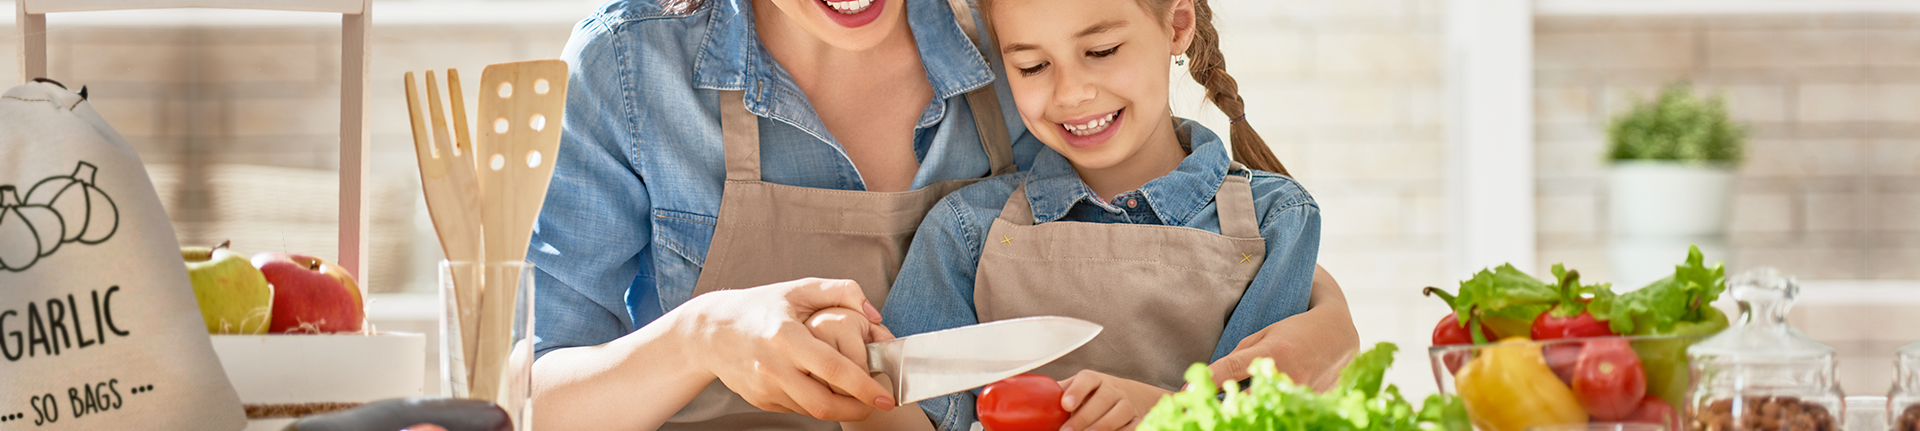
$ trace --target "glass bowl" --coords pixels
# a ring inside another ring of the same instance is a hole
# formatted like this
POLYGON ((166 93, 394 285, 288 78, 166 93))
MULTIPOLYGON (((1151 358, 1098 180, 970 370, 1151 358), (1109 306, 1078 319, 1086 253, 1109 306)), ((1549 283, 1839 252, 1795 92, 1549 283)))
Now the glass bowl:
POLYGON ((1535 427, 1595 423, 1646 423, 1672 430, 1680 429, 1689 383, 1687 348, 1712 334, 1688 335, 1591 337, 1536 341, 1514 338, 1489 344, 1437 346, 1429 348, 1429 357, 1440 392, 1461 396, 1477 429, 1485 431, 1525 431, 1535 427), (1635 376, 1642 382, 1640 391, 1633 392, 1635 376))

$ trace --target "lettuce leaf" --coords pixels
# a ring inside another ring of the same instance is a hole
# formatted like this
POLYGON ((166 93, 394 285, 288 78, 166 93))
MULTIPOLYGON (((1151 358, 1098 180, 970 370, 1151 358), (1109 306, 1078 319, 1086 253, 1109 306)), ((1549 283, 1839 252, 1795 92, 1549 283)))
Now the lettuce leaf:
POLYGON ((1587 307, 1597 320, 1606 321, 1614 332, 1621 334, 1646 333, 1656 331, 1670 331, 1677 323, 1702 321, 1707 318, 1701 309, 1710 306, 1726 289, 1724 266, 1718 263, 1710 267, 1704 265, 1703 256, 1697 246, 1691 246, 1686 262, 1676 266, 1674 274, 1635 291, 1616 295, 1609 291, 1594 292, 1596 297, 1587 307))
POLYGON ((1472 429, 1463 404, 1454 396, 1432 395, 1417 409, 1403 397, 1395 385, 1384 385, 1384 372, 1391 364, 1396 347, 1390 343, 1380 343, 1374 348, 1359 355, 1342 372, 1336 387, 1325 393, 1316 393, 1307 387, 1293 383, 1286 375, 1278 373, 1271 358, 1257 359, 1249 370, 1253 377, 1248 388, 1242 392, 1236 382, 1226 382, 1225 396, 1220 398, 1205 364, 1195 364, 1186 372, 1189 389, 1165 397, 1151 409, 1138 428, 1142 431, 1294 430, 1467 431, 1472 429))

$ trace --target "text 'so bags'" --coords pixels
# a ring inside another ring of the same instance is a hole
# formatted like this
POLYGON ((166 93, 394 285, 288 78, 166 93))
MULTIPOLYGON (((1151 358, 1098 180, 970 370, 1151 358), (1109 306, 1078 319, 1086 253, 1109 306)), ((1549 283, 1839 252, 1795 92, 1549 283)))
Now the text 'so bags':
POLYGON ((181 257, 177 238, 139 156, 90 106, 83 96, 52 83, 36 82, 12 88, 0 96, 0 430, 238 430, 246 426, 243 408, 214 353, 181 257))

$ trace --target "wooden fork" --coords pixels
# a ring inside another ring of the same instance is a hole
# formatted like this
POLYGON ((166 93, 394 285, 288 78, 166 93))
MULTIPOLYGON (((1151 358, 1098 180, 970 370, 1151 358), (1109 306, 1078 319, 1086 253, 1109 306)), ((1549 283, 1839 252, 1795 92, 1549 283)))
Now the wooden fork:
POLYGON ((457 333, 461 349, 445 353, 459 356, 446 362, 461 369, 446 371, 461 378, 452 379, 456 395, 469 385, 475 368, 473 363, 478 348, 480 300, 483 286, 473 277, 479 274, 484 247, 481 212, 481 185, 476 178, 473 147, 470 141, 463 98, 457 71, 448 68, 448 92, 451 97, 453 126, 450 134, 447 125, 448 114, 443 109, 434 72, 426 71, 427 96, 432 132, 430 141, 427 122, 423 121, 413 71, 405 74, 405 88, 422 185, 430 214, 447 260, 451 262, 467 262, 476 266, 467 268, 449 267, 455 292, 450 302, 441 306, 455 308, 458 316, 457 333))

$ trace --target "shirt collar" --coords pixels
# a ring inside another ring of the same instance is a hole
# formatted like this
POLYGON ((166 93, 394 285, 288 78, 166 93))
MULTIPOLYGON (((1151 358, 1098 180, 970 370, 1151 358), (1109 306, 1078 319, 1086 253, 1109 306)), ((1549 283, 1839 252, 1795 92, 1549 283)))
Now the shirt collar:
MULTIPOLYGON (((748 90, 747 105, 751 111, 762 114, 766 112, 766 99, 776 86, 794 87, 787 91, 800 94, 791 79, 764 50, 756 34, 751 0, 710 0, 714 8, 694 71, 696 84, 702 88, 718 90, 748 90)), ((938 96, 936 100, 943 100, 991 84, 995 76, 987 61, 961 28, 946 0, 893 0, 907 4, 906 17, 929 81, 938 96)))
MULTIPOLYGON (((1176 135, 1191 147, 1191 152, 1174 171, 1150 181, 1137 190, 1162 221, 1169 225, 1184 225, 1211 201, 1228 173, 1230 157, 1224 144, 1218 136, 1197 122, 1175 117, 1176 135)), ((1083 202, 1105 208, 1112 207, 1097 202, 1092 191, 1079 176, 1067 159, 1049 148, 1040 152, 1031 166, 1026 188, 1036 223, 1056 221, 1065 216, 1074 206, 1083 202)))

